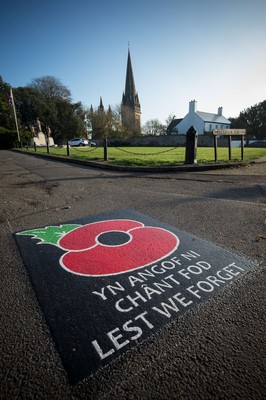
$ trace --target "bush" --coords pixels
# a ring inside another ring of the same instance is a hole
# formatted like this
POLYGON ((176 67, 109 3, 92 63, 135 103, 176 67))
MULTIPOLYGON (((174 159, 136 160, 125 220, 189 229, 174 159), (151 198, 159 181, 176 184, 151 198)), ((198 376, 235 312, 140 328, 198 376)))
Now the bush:
POLYGON ((11 131, 7 129, 3 128, 0 127, 0 149, 9 149, 13 147, 17 141, 17 132, 15 131, 11 131))
MULTIPOLYGON (((18 140, 17 133, 16 131, 12 131, 5 128, 0 127, 0 149, 8 149, 19 146, 18 140)), ((20 137, 22 146, 25 146, 30 143, 32 135, 30 131, 25 131, 20 133, 20 137)))
POLYGON ((32 133, 28 131, 23 131, 25 132, 21 132, 20 136, 21 138, 21 142, 23 146, 30 145, 30 144, 32 137, 32 133))

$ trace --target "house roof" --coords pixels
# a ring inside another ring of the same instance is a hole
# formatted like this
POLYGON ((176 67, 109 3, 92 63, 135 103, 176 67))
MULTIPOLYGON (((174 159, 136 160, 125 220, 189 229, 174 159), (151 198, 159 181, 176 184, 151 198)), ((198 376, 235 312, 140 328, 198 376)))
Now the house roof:
POLYGON ((220 124, 231 124, 231 122, 223 116, 221 115, 209 113, 204 112, 196 111, 196 114, 205 122, 215 123, 220 124))
POLYGON ((167 128, 168 131, 172 131, 182 120, 182 118, 178 119, 173 119, 170 123, 167 128))
POLYGON ((168 134, 174 131, 174 130, 177 126, 182 120, 183 118, 176 118, 172 120, 168 126, 167 129, 168 134))

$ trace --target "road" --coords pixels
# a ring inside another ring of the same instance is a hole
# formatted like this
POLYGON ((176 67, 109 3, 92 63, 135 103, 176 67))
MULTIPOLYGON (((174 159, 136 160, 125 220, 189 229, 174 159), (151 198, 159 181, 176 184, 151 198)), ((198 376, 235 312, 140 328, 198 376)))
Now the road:
POLYGON ((86 167, 49 160, 10 151, 0 151, 1 176, 0 207, 1 254, 0 307, 1 358, 0 371, 0 399, 215 399, 266 399, 265 303, 266 241, 266 159, 244 168, 194 172, 156 173, 119 172, 86 167), (143 343, 124 354, 108 366, 74 386, 70 385, 15 243, 11 233, 36 227, 59 224, 97 214, 130 208, 253 260, 257 266, 231 285, 162 329, 143 343))

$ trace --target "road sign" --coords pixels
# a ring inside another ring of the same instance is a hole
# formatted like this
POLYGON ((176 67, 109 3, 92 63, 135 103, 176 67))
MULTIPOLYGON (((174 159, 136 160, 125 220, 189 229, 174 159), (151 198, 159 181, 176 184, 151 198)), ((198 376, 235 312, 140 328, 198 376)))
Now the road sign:
POLYGON ((228 135, 232 136, 236 135, 240 136, 241 135, 246 135, 246 129, 214 129, 213 132, 214 135, 219 135, 223 136, 224 135, 228 136, 228 135))
POLYGON ((228 136, 228 146, 229 160, 233 159, 232 158, 232 152, 231 137, 235 135, 241 136, 241 156, 242 162, 244 159, 244 135, 246 134, 246 130, 244 129, 214 129, 212 132, 214 136, 214 147, 215 161, 219 160, 218 159, 217 148, 217 137, 220 136, 228 136))

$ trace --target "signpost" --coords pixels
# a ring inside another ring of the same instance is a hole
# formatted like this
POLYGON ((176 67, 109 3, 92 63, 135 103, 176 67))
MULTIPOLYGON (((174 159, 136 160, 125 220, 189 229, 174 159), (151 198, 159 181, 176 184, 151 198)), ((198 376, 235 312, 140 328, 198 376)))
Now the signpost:
POLYGON ((243 162, 244 156, 244 137, 246 134, 246 129, 215 129, 213 130, 214 140, 214 145, 215 161, 219 160, 218 159, 217 152, 217 140, 218 136, 228 136, 228 143, 229 159, 230 161, 232 157, 231 144, 231 137, 234 136, 241 136, 241 159, 243 162))

